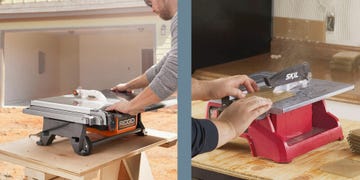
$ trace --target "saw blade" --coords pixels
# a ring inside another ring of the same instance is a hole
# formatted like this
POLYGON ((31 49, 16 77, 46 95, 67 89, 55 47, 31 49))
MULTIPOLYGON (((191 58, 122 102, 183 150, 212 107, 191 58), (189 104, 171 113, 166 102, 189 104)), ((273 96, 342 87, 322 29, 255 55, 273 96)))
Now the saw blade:
POLYGON ((311 73, 309 64, 306 62, 302 63, 285 69, 269 77, 265 77, 264 80, 267 86, 274 88, 285 85, 291 83, 300 81, 305 80, 310 80, 311 78, 311 73))

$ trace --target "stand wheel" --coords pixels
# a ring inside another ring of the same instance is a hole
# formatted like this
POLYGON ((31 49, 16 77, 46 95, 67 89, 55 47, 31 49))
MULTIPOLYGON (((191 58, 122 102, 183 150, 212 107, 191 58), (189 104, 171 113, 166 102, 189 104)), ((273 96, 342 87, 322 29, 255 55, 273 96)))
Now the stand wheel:
POLYGON ((80 150, 80 155, 85 156, 89 155, 90 153, 91 155, 92 147, 92 143, 89 137, 87 136, 84 137, 84 143, 83 141, 81 152, 80 150))

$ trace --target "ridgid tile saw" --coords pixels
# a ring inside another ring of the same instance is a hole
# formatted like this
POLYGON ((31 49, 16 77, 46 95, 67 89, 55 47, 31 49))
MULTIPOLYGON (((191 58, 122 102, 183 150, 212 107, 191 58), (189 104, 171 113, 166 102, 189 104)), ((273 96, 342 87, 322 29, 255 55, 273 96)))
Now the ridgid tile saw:
MULTIPOLYGON (((316 79, 312 79, 309 64, 303 63, 286 69, 280 72, 276 73, 263 72, 250 75, 257 83, 261 91, 265 91, 270 92, 270 95, 276 97, 284 93, 291 95, 273 102, 271 109, 266 113, 257 118, 241 136, 247 139, 253 156, 261 157, 282 163, 287 163, 292 161, 296 157, 321 146, 334 141, 343 139, 343 133, 337 117, 326 111, 324 100, 329 97, 340 94, 353 89, 355 85, 316 79)), ((221 100, 210 101, 207 110, 207 118, 215 118, 228 106, 237 99, 226 97, 221 100)), ((242 86, 240 89, 245 90, 242 86)))
MULTIPOLYGON (((111 112, 105 111, 105 108, 110 105, 119 101, 130 100, 136 96, 132 93, 119 93, 108 90, 99 91, 95 90, 91 90, 77 89, 71 94, 60 96, 45 98, 31 101, 30 107, 24 109, 23 112, 29 114, 43 116, 43 130, 37 135, 41 138, 36 143, 41 146, 46 146, 51 145, 56 136, 60 136, 69 138, 74 151, 78 154, 85 156, 91 154, 93 147, 101 144, 127 135, 134 134, 142 136, 146 135, 146 131, 141 119, 141 114, 133 115, 125 114, 113 111, 111 112), (89 134, 95 134, 102 137, 95 140, 90 139, 89 134)), ((146 107, 145 111, 148 111, 160 108, 165 106, 167 102, 163 101, 162 103, 156 104, 146 107)), ((167 105, 171 105, 174 100, 169 100, 167 105)))

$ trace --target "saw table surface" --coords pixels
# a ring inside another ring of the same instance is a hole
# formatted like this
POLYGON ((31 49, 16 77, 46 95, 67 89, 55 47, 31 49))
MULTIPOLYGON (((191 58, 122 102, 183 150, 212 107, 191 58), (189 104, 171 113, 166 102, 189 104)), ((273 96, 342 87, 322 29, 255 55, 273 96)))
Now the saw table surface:
MULTIPOLYGON (((350 130, 360 128, 360 122, 358 121, 340 120, 345 138, 345 140, 333 142, 311 151, 294 159, 291 163, 283 164, 275 163, 269 160, 253 157, 251 154, 250 148, 246 139, 240 137, 226 144, 222 147, 211 152, 199 155, 192 159, 192 166, 197 169, 204 170, 208 173, 214 173, 226 175, 232 177, 248 179, 347 179, 346 177, 326 172, 321 170, 322 166, 328 163, 334 162, 346 159, 355 160, 360 163, 360 155, 352 153, 346 140, 350 130)), ((204 118, 206 110, 206 102, 198 101, 194 101, 192 105, 192 117, 197 118, 204 118)), ((356 178, 360 178, 358 175, 356 178)))
POLYGON ((109 90, 102 90, 103 95, 107 98, 106 101, 102 101, 94 99, 84 99, 77 97, 76 97, 72 94, 70 94, 59 96, 44 98, 39 99, 31 101, 31 105, 50 108, 82 113, 90 114, 90 111, 100 109, 104 107, 115 103, 121 101, 128 101, 132 99, 136 96, 136 94, 128 93, 116 93, 109 90))
MULTIPOLYGON (((81 113, 86 114, 90 114, 92 110, 100 110, 107 106, 111 105, 117 102, 124 101, 129 101, 134 98, 139 94, 137 92, 133 93, 113 92, 107 89, 100 91, 106 97, 106 101, 97 100, 97 99, 82 98, 76 97, 72 94, 63 95, 59 96, 44 98, 34 100, 30 101, 32 106, 43 107, 58 110, 62 110, 70 112, 81 113)), ((145 111, 149 111, 160 108, 165 106, 169 106, 177 104, 177 99, 173 97, 168 97, 170 98, 165 99, 159 103, 150 105, 145 107, 145 111)))
POLYGON ((330 97, 350 90, 354 88, 354 85, 343 83, 327 81, 326 80, 312 79, 309 84, 308 87, 300 89, 295 95, 277 102, 274 102, 269 112, 274 114, 278 114, 290 111, 304 106, 330 97))
POLYGON ((8 143, 0 144, 0 160, 6 161, 39 171, 70 179, 81 179, 87 175, 93 173, 97 174, 98 170, 115 162, 130 158, 143 153, 145 151, 157 146, 164 145, 176 141, 176 134, 165 132, 148 129, 148 135, 144 136, 130 135, 102 145, 93 150, 93 154, 86 156, 80 156, 74 153, 69 140, 65 139, 58 139, 50 146, 37 146, 35 139, 28 138, 8 143))

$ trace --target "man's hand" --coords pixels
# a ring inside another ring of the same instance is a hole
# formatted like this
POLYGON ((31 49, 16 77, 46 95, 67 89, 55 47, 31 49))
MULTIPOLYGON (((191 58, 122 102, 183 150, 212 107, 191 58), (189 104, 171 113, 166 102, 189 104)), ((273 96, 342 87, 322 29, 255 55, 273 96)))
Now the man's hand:
POLYGON ((219 138, 218 147, 224 144, 232 139, 241 135, 250 125, 256 118, 270 109, 272 104, 271 100, 269 99, 254 96, 248 98, 240 99, 234 102, 221 113, 217 120, 213 121, 216 126, 217 126, 219 134, 219 138))
POLYGON ((143 74, 139 76, 126 83, 121 83, 117 85, 116 86, 111 88, 112 91, 125 92, 132 92, 132 90, 142 88, 148 87, 149 83, 145 74, 143 74))
POLYGON ((115 86, 110 89, 111 91, 124 92, 132 92, 132 89, 128 88, 128 84, 126 83, 121 83, 115 86))
POLYGON ((249 93, 257 91, 259 89, 255 81, 249 78, 248 76, 244 75, 238 75, 234 76, 228 77, 207 81, 203 81, 194 79, 192 79, 192 96, 193 100, 200 100, 219 99, 228 96, 233 96, 237 98, 241 98, 245 97, 245 94, 238 88, 242 85, 246 88, 249 93))
POLYGON ((235 76, 227 77, 214 80, 213 85, 214 86, 210 90, 211 99, 217 99, 222 98, 226 96, 233 96, 238 98, 242 98, 246 95, 238 88, 242 85, 246 88, 249 93, 250 93, 254 92, 258 90, 258 87, 255 81, 249 78, 248 76, 244 75, 237 75, 235 76))
POLYGON ((105 109, 107 111, 111 111, 113 110, 124 113, 134 115, 141 112, 144 112, 146 107, 152 104, 155 104, 161 101, 161 99, 148 87, 147 87, 133 99, 130 101, 121 101, 114 104, 110 106, 105 109))
POLYGON ((136 115, 136 114, 144 111, 145 110, 137 109, 132 109, 132 107, 135 107, 130 103, 132 102, 126 101, 122 101, 115 103, 112 105, 109 106, 104 110, 109 111, 115 111, 123 113, 132 115, 136 115))

